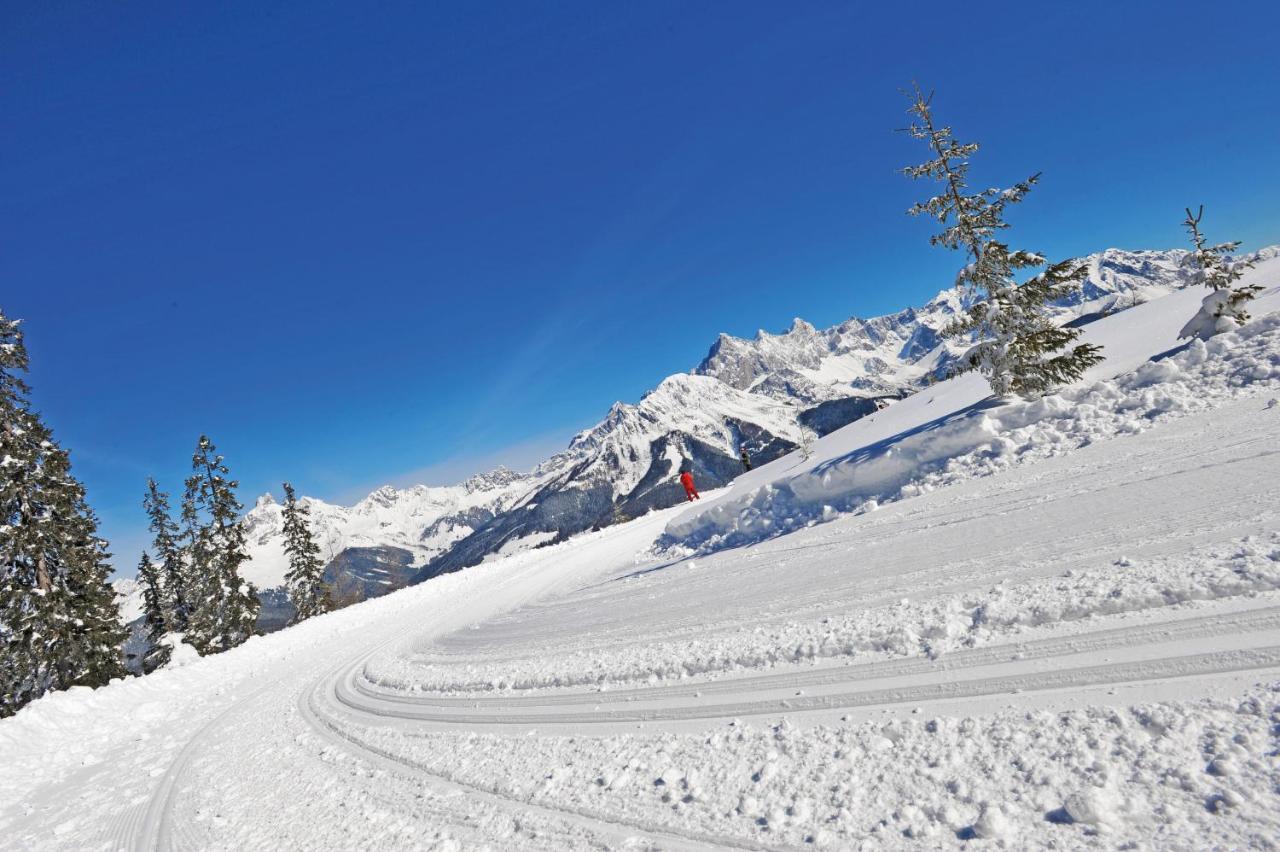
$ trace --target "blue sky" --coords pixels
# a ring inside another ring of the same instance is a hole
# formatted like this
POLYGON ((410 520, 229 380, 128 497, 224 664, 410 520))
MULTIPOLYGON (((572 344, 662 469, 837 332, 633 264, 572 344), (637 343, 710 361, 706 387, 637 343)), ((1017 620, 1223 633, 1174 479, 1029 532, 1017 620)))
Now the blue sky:
POLYGON ((916 78, 935 90, 939 118, 985 145, 974 166, 976 183, 1004 184, 1043 170, 1043 183, 1014 216, 1013 242, 1058 257, 1102 249, 1181 246, 1181 208, 1203 202, 1210 239, 1243 239, 1249 249, 1280 241, 1280 72, 1274 41, 1280 18, 1275 3, 762 3, 4 3, 0 25, 0 306, 26 321, 36 401, 75 461, 122 566, 133 565, 145 537, 139 504, 147 474, 178 492, 198 434, 207 431, 227 456, 247 502, 289 478, 306 494, 350 502, 381 483, 449 482, 502 461, 526 467, 596 420, 616 398, 631 401, 666 375, 695 365, 719 331, 781 330, 798 314, 820 325, 920 303, 949 282, 958 259, 927 244, 928 225, 902 212, 925 191, 896 172, 924 154, 895 128, 907 123, 900 89, 916 78))

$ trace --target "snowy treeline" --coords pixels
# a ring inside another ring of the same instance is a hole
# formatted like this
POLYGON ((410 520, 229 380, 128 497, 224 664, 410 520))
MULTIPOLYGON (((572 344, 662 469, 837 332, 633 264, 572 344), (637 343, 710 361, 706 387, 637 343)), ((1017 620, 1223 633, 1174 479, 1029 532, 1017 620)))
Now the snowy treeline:
MULTIPOLYGON (((99 686, 126 674, 123 648, 128 637, 111 584, 108 543, 97 535, 97 519, 85 500, 84 486, 72 475, 69 455, 32 407, 24 377, 30 364, 20 324, 0 312, 0 716, 7 716, 48 692, 80 685, 99 686)), ((228 468, 211 441, 201 435, 182 497, 179 522, 171 516, 169 495, 149 479, 144 504, 154 538, 152 552, 143 554, 138 568, 145 610, 142 667, 147 672, 165 664, 182 641, 203 655, 236 647, 253 634, 260 603, 255 589, 239 575, 247 556, 242 512, 228 468)), ((306 514, 286 484, 291 593, 300 619, 329 609, 316 546, 306 525, 306 514)))
POLYGON ((0 557, 0 713, 4 717, 47 692, 77 685, 98 686, 124 674, 119 650, 125 636, 109 581, 108 543, 97 535, 97 518, 86 503, 83 485, 72 475, 69 456, 30 404, 28 387, 22 377, 29 369, 29 359, 19 322, 0 313, 0 557))
MULTIPOLYGON (((186 642, 203 655, 229 650, 252 636, 261 606, 256 587, 241 576, 241 568, 249 559, 241 505, 234 494, 238 485, 210 439, 202 435, 192 459, 192 474, 186 479, 179 524, 171 516, 168 496, 152 478, 143 504, 148 514, 158 566, 144 552, 138 576, 143 589, 147 647, 143 657, 143 671, 150 671, 166 663, 176 642, 186 642)), ((290 568, 286 580, 295 612, 294 623, 332 609, 328 586, 323 582, 320 550, 307 524, 307 508, 298 502, 291 484, 285 483, 284 528, 290 568)))

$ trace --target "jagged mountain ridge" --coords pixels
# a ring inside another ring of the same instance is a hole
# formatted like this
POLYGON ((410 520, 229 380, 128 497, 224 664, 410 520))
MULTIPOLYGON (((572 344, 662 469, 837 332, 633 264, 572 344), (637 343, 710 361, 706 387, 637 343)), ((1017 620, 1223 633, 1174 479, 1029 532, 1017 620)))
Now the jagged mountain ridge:
MULTIPOLYGON (((787 331, 777 335, 761 330, 751 339, 721 334, 694 373, 715 377, 733 387, 778 398, 791 398, 813 403, 855 395, 890 394, 921 385, 930 375, 940 376, 961 349, 958 345, 945 345, 939 332, 962 312, 967 297, 954 287, 944 290, 922 307, 870 319, 853 318, 821 331, 798 317, 787 331)), ((1192 277, 1183 264, 1185 250, 1137 251, 1110 249, 1082 258, 1089 271, 1078 295, 1055 306, 1059 321, 1121 309, 1163 295, 1188 284, 1192 277)), ((1259 257, 1276 249, 1265 249, 1259 257)))
MULTIPOLYGON (((308 497, 299 498, 310 514, 310 524, 322 554, 331 567, 346 550, 386 548, 409 555, 409 561, 420 564, 441 553, 485 521, 508 508, 523 492, 530 475, 499 468, 454 486, 434 487, 421 485, 402 489, 384 485, 350 508, 339 506, 308 497)), ((283 550, 283 508, 270 494, 261 496, 244 518, 251 561, 244 570, 245 577, 263 589, 281 585, 288 562, 283 550)), ((340 585, 352 579, 336 573, 328 579, 340 585)))
MULTIPOLYGON (((337 557, 350 550, 381 554, 382 563, 368 565, 362 588, 371 596, 397 587, 381 565, 416 565, 415 581, 560 538, 684 499, 673 478, 682 461, 690 462, 705 488, 725 483, 740 471, 736 453, 746 445, 758 461, 766 461, 796 446, 798 418, 825 433, 875 409, 867 401, 906 394, 944 372, 960 348, 941 340, 940 332, 965 305, 960 291, 949 287, 923 306, 872 319, 853 318, 821 331, 799 318, 781 335, 762 331, 750 339, 721 334, 704 360, 689 373, 670 376, 636 404, 616 403, 601 422, 577 435, 566 449, 524 475, 500 469, 452 487, 380 488, 350 509, 306 498, 323 552, 333 560, 330 578, 350 582, 362 570, 358 559, 337 557)), ((1129 307, 1187 285, 1191 276, 1182 264, 1187 251, 1131 251, 1112 249, 1082 258, 1090 272, 1078 296, 1056 306, 1061 322, 1129 307)), ((264 498, 246 516, 252 551, 247 577, 263 588, 280 584, 284 571, 278 504, 264 498)), ((1256 253, 1258 259, 1280 255, 1279 245, 1256 253)))
POLYGON ((539 466, 534 472, 535 489, 513 511, 498 515, 431 562, 414 580, 462 568, 498 553, 510 552, 525 540, 537 544, 559 540, 582 530, 671 505, 684 497, 674 478, 683 463, 691 466, 697 479, 708 488, 726 483, 742 470, 737 454, 744 445, 759 461, 771 460, 795 447, 797 409, 783 401, 741 391, 706 375, 678 374, 668 377, 635 405, 616 403, 602 422, 576 436, 566 450, 539 466))

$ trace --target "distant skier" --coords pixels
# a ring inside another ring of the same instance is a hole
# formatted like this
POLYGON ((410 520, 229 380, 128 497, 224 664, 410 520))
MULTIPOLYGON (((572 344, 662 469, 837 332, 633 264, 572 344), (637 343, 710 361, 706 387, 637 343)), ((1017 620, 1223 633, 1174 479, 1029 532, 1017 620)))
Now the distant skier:
POLYGON ((701 498, 697 491, 691 471, 685 470, 680 473, 679 480, 685 491, 688 501, 691 502, 701 498))
POLYGON ((749 472, 752 468, 752 464, 747 450, 744 446, 741 451, 740 458, 745 472, 749 472))

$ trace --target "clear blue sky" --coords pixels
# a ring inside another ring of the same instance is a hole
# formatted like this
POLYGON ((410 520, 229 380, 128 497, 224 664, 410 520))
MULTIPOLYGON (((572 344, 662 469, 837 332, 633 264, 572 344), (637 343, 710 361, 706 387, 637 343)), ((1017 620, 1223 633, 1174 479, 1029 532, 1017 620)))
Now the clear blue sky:
POLYGON ((927 245, 928 225, 902 213, 924 191, 895 172, 924 154, 895 128, 907 123, 900 89, 915 78, 936 89, 939 117, 984 146, 974 169, 978 183, 1006 183, 1043 170, 1043 183, 1015 215, 1014 242, 1059 257, 1105 248, 1180 246, 1182 206, 1204 202, 1209 237, 1243 239, 1249 248, 1280 241, 1280 14, 1275 3, 589 3, 4 3, 0 10, 0 306, 26 321, 37 403, 74 459, 123 567, 135 563, 143 538, 140 500, 148 473, 178 492, 198 434, 208 432, 228 458, 246 501, 290 478, 304 493, 349 502, 382 482, 449 482, 500 460, 527 466, 600 417, 615 399, 633 400, 667 374, 693 367, 719 331, 781 330, 796 314, 822 325, 920 303, 949 282, 958 259, 927 245))

